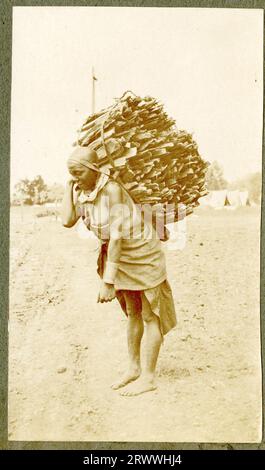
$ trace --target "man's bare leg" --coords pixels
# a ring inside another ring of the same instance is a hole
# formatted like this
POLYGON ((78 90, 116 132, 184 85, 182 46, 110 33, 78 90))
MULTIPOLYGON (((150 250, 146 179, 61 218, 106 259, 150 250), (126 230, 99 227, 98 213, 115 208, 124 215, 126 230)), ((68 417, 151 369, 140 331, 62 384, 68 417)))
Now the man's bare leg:
POLYGON ((129 366, 128 370, 121 379, 111 385, 112 389, 116 390, 124 386, 137 379, 141 375, 140 352, 141 340, 143 335, 144 329, 142 315, 138 313, 132 312, 128 312, 127 337, 128 344, 129 366))
POLYGON ((119 393, 125 396, 133 396, 141 394, 150 391, 155 390, 157 387, 155 383, 155 373, 157 361, 159 353, 163 338, 160 329, 160 320, 157 315, 153 314, 150 310, 149 304, 145 306, 145 311, 144 308, 144 303, 143 306, 143 312, 142 312, 146 327, 146 349, 145 366, 141 376, 135 382, 119 393))

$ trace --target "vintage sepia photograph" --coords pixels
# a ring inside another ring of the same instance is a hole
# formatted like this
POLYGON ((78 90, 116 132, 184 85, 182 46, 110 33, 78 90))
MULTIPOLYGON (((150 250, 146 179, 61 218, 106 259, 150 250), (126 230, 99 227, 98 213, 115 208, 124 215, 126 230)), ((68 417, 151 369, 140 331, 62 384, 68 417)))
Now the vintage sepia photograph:
POLYGON ((262 440, 262 370, 260 320, 260 250, 263 108, 263 10, 238 8, 28 7, 13 7, 12 44, 9 322, 8 391, 8 437, 10 441, 221 443, 256 443, 262 440))

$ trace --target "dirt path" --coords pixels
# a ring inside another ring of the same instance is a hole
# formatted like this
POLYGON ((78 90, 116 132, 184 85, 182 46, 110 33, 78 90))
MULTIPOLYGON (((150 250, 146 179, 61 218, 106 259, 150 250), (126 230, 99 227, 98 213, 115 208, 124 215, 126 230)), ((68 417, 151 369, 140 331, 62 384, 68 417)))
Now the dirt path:
POLYGON ((12 227, 12 267, 9 333, 9 438, 13 440, 125 441, 200 442, 255 442, 260 438, 261 403, 259 332, 259 265, 258 210, 248 209, 234 212, 206 212, 189 220, 187 245, 184 251, 167 251, 168 275, 174 294, 179 322, 177 328, 166 336, 158 364, 158 390, 138 397, 123 397, 110 389, 110 384, 125 370, 127 361, 126 342, 126 318, 115 301, 107 305, 97 305, 98 278, 95 273, 96 254, 93 242, 81 240, 73 230, 66 230, 54 221, 38 221, 35 225, 14 223, 12 227))

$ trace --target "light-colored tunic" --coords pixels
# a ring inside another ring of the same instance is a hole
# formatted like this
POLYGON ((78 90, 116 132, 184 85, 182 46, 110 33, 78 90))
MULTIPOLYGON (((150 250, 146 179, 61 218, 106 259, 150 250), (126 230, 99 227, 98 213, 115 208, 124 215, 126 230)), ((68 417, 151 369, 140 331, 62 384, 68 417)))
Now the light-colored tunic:
MULTIPOLYGON (((176 326, 176 315, 171 288, 167 280, 165 257, 160 240, 155 229, 150 221, 143 222, 143 215, 126 190, 122 187, 122 197, 124 206, 123 219, 121 253, 114 285, 119 301, 123 291, 141 291, 148 301, 152 310, 160 319, 160 328, 163 335, 176 326)), ((104 266, 106 259, 107 247, 110 236, 109 212, 108 201, 106 195, 107 179, 103 185, 102 180, 98 182, 99 191, 95 191, 91 201, 85 194, 81 194, 79 201, 83 207, 83 219, 86 225, 101 241, 102 247, 98 262, 98 273, 102 278, 104 271, 104 266)), ((126 314, 126 310, 121 303, 126 314)))

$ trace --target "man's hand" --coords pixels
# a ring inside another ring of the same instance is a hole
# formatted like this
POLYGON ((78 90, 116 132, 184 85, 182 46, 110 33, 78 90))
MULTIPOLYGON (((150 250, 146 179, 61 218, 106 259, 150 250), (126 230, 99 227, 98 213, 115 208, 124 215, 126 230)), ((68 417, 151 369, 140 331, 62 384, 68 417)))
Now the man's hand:
POLYGON ((66 189, 73 193, 73 190, 76 196, 78 197, 81 192, 81 190, 78 186, 78 185, 77 181, 73 179, 69 179, 66 183, 66 189))
POLYGON ((101 303, 108 302, 112 300, 116 297, 115 289, 113 284, 108 284, 102 281, 100 288, 99 295, 98 293, 98 298, 97 302, 101 303))

